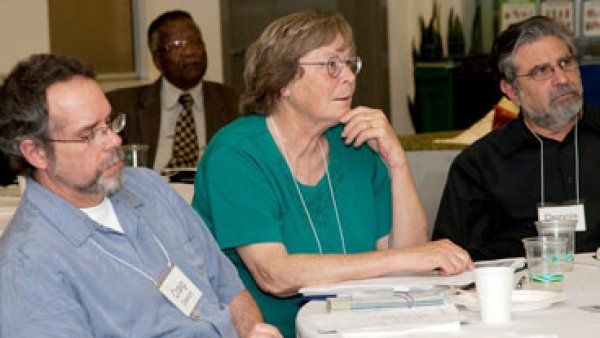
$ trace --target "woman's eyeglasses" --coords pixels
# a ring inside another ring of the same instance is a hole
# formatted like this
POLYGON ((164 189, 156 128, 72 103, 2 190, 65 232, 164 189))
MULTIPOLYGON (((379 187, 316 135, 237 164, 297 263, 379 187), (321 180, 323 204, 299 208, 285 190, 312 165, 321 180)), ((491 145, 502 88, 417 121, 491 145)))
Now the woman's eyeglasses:
POLYGON ((337 78, 341 73, 344 67, 348 66, 352 72, 357 76, 362 68, 362 61, 359 56, 355 56, 351 57, 347 60, 341 60, 338 56, 333 56, 328 60, 324 62, 302 62, 298 65, 318 65, 325 66, 327 73, 333 78, 337 78))

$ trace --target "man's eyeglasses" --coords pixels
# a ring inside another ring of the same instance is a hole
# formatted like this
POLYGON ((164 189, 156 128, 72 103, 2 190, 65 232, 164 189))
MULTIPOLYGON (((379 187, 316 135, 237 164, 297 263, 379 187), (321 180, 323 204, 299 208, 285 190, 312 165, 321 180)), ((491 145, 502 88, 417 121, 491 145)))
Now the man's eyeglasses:
POLYGON ((359 56, 355 56, 351 57, 347 60, 341 60, 339 57, 335 56, 324 62, 302 62, 298 65, 320 65, 325 66, 328 74, 333 78, 337 78, 341 73, 344 67, 344 66, 348 66, 352 72, 357 76, 362 68, 362 61, 359 56))
POLYGON ((105 123, 105 125, 96 128, 91 131, 90 135, 82 137, 78 139, 49 139, 48 142, 75 143, 93 143, 99 145, 106 139, 110 132, 113 132, 117 134, 122 131, 125 126, 126 122, 126 114, 121 113, 114 116, 114 118, 108 118, 105 123))
POLYGON ((574 55, 569 55, 560 59, 554 64, 546 64, 538 65, 534 67, 528 72, 524 74, 518 75, 516 77, 530 77, 537 81, 541 81, 549 79, 553 77, 555 73, 555 65, 563 71, 572 71, 576 69, 578 64, 574 55))
POLYGON ((204 42, 200 39, 196 38, 197 39, 185 40, 187 39, 182 39, 174 40, 168 43, 167 43, 158 49, 159 52, 178 52, 184 49, 187 45, 194 46, 202 46, 204 42))

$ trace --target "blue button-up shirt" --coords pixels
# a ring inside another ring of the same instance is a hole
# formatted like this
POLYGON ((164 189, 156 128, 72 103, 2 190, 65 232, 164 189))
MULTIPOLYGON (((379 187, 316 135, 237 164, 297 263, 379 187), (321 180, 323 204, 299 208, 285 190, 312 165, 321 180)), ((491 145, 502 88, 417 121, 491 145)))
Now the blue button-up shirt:
POLYGON ((149 170, 126 168, 124 172, 124 188, 109 197, 125 233, 115 232, 96 223, 76 207, 30 179, 18 210, 0 240, 0 337, 237 337, 231 318, 228 303, 244 289, 233 266, 221 252, 196 212, 159 177, 149 170), (197 318, 185 316, 166 299, 152 282, 137 272, 104 253, 92 242, 95 241, 108 252, 140 269, 158 281, 168 273, 167 259, 155 240, 154 235, 163 244, 171 260, 190 278, 203 294, 195 309, 200 314, 197 318))

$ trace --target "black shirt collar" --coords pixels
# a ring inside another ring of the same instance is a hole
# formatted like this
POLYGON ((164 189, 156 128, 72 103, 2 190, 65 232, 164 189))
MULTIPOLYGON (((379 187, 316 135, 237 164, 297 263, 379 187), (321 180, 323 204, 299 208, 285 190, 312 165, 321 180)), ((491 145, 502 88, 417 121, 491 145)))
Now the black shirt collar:
MULTIPOLYGON (((491 142, 495 144, 500 150, 504 156, 509 156, 515 153, 523 147, 533 144, 538 145, 538 140, 532 134, 525 124, 521 113, 518 118, 508 123, 491 135, 491 142)), ((580 133, 585 129, 591 129, 600 132, 600 108, 588 108, 586 107, 582 118, 580 119, 578 127, 580 133)), ((570 143, 573 139, 574 129, 573 127, 563 141, 570 143)), ((544 140, 552 140, 539 136, 544 140)))

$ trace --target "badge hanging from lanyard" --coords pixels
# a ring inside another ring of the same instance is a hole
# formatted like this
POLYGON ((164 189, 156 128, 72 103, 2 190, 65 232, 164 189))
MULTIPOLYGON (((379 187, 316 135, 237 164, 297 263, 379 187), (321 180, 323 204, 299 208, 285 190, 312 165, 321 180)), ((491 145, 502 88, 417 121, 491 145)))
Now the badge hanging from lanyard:
POLYGON ((579 188, 579 163, 578 140, 578 124, 576 119, 575 124, 574 147, 575 145, 575 181, 576 199, 575 203, 554 204, 550 205, 545 203, 545 191, 544 168, 544 144, 540 137, 531 130, 524 120, 525 124, 532 134, 540 143, 540 199, 541 201, 538 205, 538 221, 552 221, 573 220, 577 220, 576 231, 586 231, 586 226, 585 213, 583 201, 580 199, 579 188))
POLYGON ((167 265, 169 272, 165 278, 160 283, 146 272, 126 261, 116 256, 109 252, 92 238, 90 241, 101 251, 118 262, 136 272, 154 284, 165 297, 179 310, 186 316, 199 317, 199 314, 194 309, 196 305, 202 296, 202 292, 197 287, 177 266, 172 264, 170 257, 161 241, 153 234, 154 240, 162 251, 167 261, 167 265))
POLYGON ((552 221, 577 220, 576 231, 585 231, 586 227, 584 207, 583 203, 573 203, 575 204, 557 205, 538 205, 538 221, 552 221))
POLYGON ((173 267, 160 285, 159 290, 169 301, 185 315, 189 317, 202 295, 202 293, 194 284, 177 266, 173 266, 173 267))

